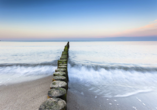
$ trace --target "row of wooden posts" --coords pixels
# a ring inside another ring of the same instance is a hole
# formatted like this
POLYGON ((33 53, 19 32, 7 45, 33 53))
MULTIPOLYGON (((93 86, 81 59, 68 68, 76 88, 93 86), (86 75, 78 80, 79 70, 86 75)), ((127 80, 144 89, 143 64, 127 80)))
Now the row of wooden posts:
POLYGON ((65 110, 67 109, 66 104, 66 100, 68 85, 68 79, 69 81, 67 67, 68 57, 69 45, 69 41, 65 46, 61 56, 60 59, 59 61, 58 59, 58 66, 54 73, 53 74, 52 81, 50 85, 50 90, 48 92, 48 99, 40 105, 39 110, 65 110))

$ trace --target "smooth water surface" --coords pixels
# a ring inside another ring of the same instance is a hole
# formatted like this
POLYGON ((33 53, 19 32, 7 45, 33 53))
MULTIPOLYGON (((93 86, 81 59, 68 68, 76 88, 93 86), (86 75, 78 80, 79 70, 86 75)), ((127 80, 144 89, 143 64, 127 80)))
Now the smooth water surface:
MULTIPOLYGON (((104 110, 104 108, 109 107, 110 110, 117 108, 117 110, 136 110, 140 110, 157 109, 157 106, 155 102, 157 95, 157 49, 157 42, 70 42, 69 57, 68 67, 69 81, 69 90, 75 94, 79 94, 79 97, 83 96, 81 100, 86 100, 88 95, 92 94, 93 95, 87 98, 91 98, 88 103, 100 110, 104 110), (147 95, 147 99, 145 96, 142 95, 147 95), (107 103, 110 106, 106 106, 107 103), (94 101, 99 102, 95 103, 94 101)), ((67 42, 0 42, 0 85, 6 85, 10 83, 16 83, 26 81, 33 80, 47 76, 52 75, 54 71, 57 67, 57 61, 60 57, 62 51, 67 42)), ((89 108, 93 106, 88 106, 89 108)))
POLYGON ((105 97, 124 97, 132 95, 143 92, 148 92, 152 91, 157 90, 157 42, 74 42, 70 43, 70 62, 69 60, 70 65, 69 70, 72 83, 73 82, 79 82, 86 86, 89 90, 94 92, 105 97))
POLYGON ((26 81, 32 80, 47 76, 48 75, 52 75, 55 69, 56 69, 57 61, 60 57, 61 53, 64 48, 64 47, 66 44, 66 42, 0 42, 0 85, 4 85, 5 84, 26 81))
MULTIPOLYGON (((105 97, 124 97, 143 92, 148 92, 156 90, 157 80, 157 42, 70 42, 69 57, 69 64, 68 68, 70 80, 70 82, 80 84, 80 86, 84 86, 88 90, 105 97)), ((4 84, 16 82, 32 80, 49 75, 52 75, 56 68, 57 62, 66 43, 67 42, 0 42, 0 84, 4 84)))

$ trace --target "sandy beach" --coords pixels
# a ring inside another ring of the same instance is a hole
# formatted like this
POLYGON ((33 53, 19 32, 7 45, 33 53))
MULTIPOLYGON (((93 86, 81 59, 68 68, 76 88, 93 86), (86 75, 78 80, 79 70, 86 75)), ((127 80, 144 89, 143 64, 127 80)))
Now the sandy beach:
MULTIPOLYGON (((125 97, 117 98, 119 97, 109 98, 98 95, 94 95, 91 91, 86 90, 86 89, 70 82, 69 83, 69 88, 67 98, 67 110, 156 110, 157 108, 156 103, 155 103, 157 99, 155 98, 157 94, 154 92, 138 94, 129 97, 125 97), (73 86, 77 86, 77 91, 73 86)), ((47 93, 49 89, 49 86, 51 82, 52 76, 48 76, 48 77, 43 78, 32 81, 19 83, 15 84, 7 85, 0 86, 0 110, 38 110, 39 106, 43 102, 47 99, 47 93)))
MULTIPOLYGON (((41 103, 45 101, 47 98, 47 93, 49 89, 49 86, 51 82, 52 76, 48 76, 48 77, 43 78, 32 81, 19 83, 14 84, 4 85, 0 86, 0 110, 38 110, 39 107, 41 103)), ((92 109, 95 110, 98 108, 96 104, 100 102, 95 103, 95 100, 92 99, 91 94, 86 93, 86 96, 83 95, 78 93, 73 92, 70 90, 74 90, 73 86, 70 85, 67 95, 67 109, 70 110, 91 110, 91 107, 96 106, 92 109), (91 101, 88 100, 90 99, 91 101)), ((85 94, 85 91, 84 92, 85 94)))
POLYGON ((49 87, 52 77, 50 76, 48 77, 47 77, 39 79, 32 81, 19 83, 15 84, 0 86, 0 110, 38 110, 39 107, 41 103, 47 99, 47 93, 49 89, 49 87))

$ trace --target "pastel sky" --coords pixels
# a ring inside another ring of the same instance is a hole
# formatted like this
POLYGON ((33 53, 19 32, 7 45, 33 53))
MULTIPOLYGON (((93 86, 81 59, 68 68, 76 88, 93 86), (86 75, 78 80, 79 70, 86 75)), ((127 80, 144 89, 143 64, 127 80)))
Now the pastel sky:
POLYGON ((61 38, 59 39, 66 38, 81 38, 79 39, 88 38, 94 38, 117 37, 148 37, 153 36, 157 37, 157 0, 0 0, 0 40, 36 39, 54 39, 61 38))

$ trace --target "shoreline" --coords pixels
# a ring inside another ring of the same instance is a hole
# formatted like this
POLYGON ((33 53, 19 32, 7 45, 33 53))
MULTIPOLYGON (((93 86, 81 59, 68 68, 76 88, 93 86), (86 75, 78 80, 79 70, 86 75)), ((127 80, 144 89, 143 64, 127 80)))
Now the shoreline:
POLYGON ((68 110, 157 110, 157 106, 156 102, 157 98, 157 90, 151 91, 152 92, 139 93, 132 95, 124 97, 105 97, 104 95, 100 95, 96 93, 93 91, 89 90, 84 86, 80 85, 80 86, 75 83, 71 83, 70 81, 69 85, 70 87, 68 91, 68 98, 67 105, 68 110))
MULTIPOLYGON (((67 110, 137 110, 146 110, 150 109, 155 110, 157 109, 157 104, 155 103, 157 99, 157 95, 155 91, 154 92, 142 93, 134 95, 127 97, 114 97, 110 98, 104 97, 100 95, 96 95, 86 89, 79 86, 76 87, 78 88, 77 90, 72 86, 76 86, 75 83, 73 83, 69 82, 69 88, 67 94, 67 110)), ((42 78, 31 81, 18 83, 15 84, 3 85, 0 86, 0 110, 38 110, 41 103, 45 101, 47 98, 47 93, 49 89, 50 85, 52 81, 52 76, 48 76, 43 78, 42 78)))

